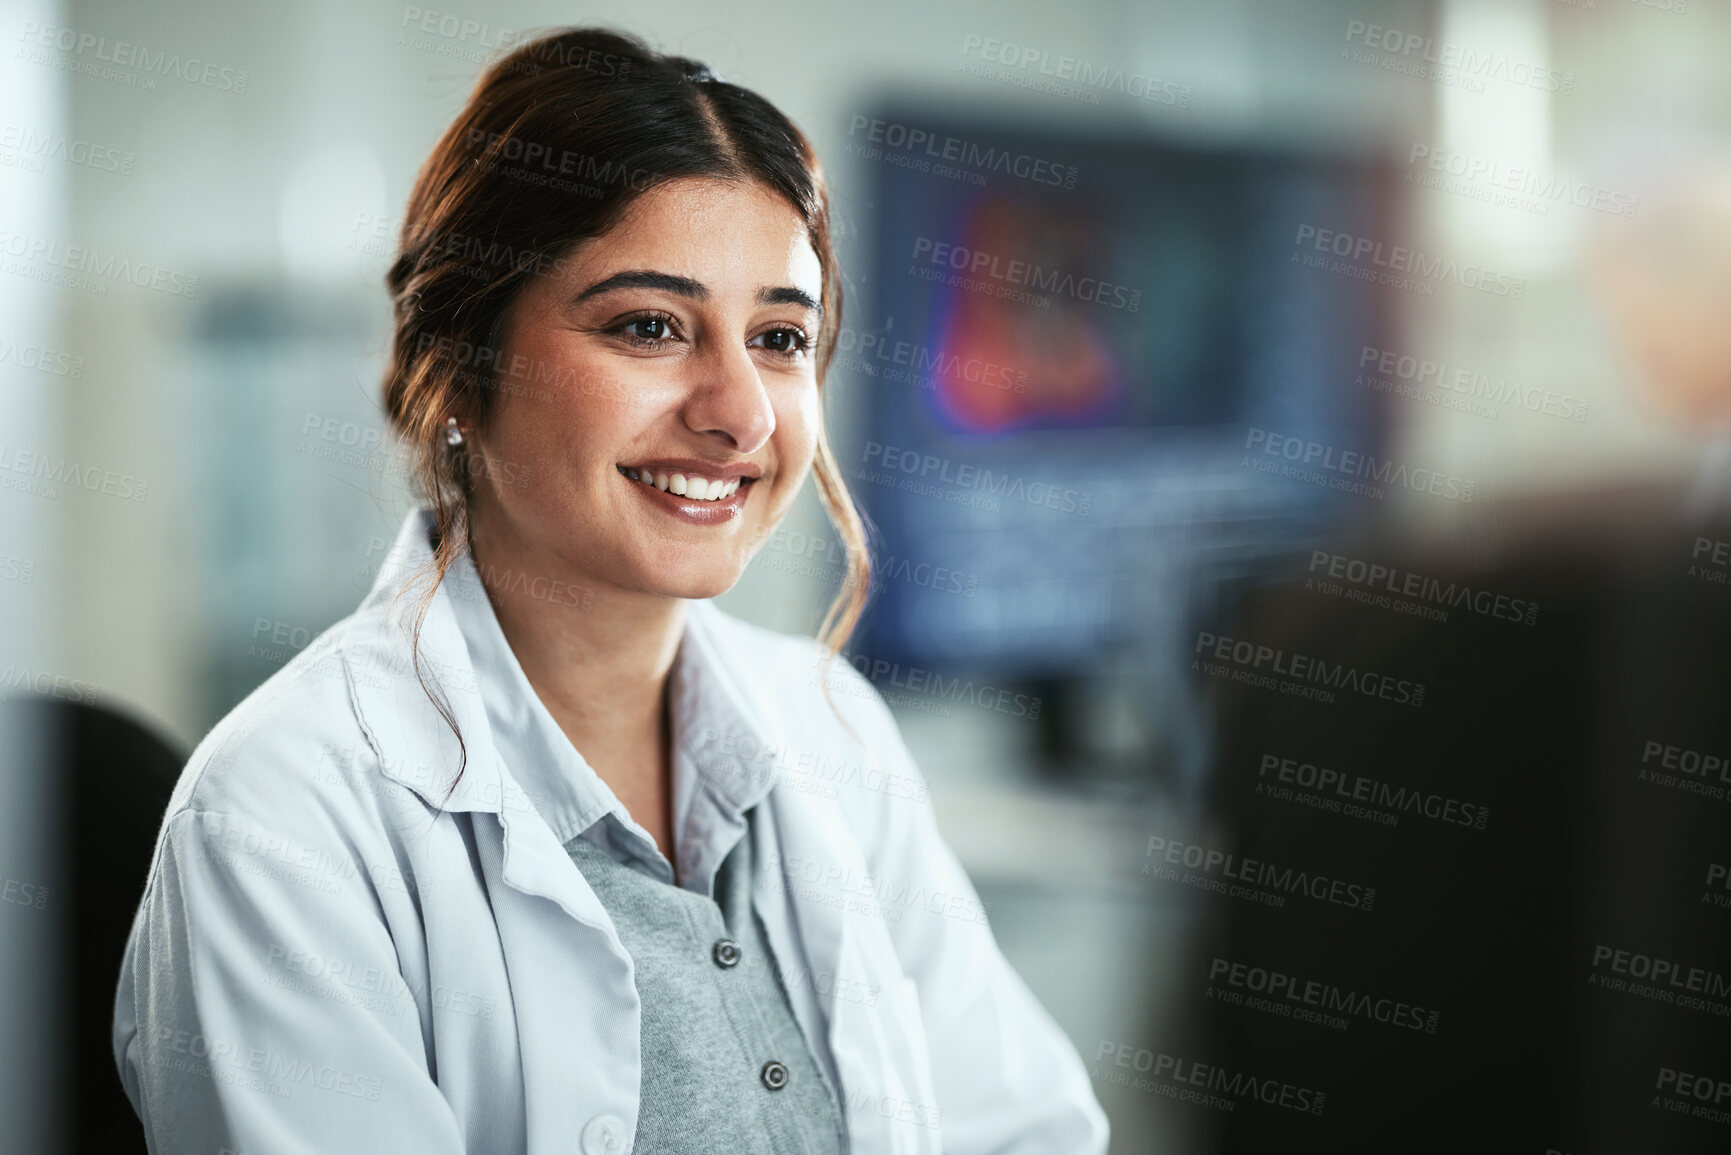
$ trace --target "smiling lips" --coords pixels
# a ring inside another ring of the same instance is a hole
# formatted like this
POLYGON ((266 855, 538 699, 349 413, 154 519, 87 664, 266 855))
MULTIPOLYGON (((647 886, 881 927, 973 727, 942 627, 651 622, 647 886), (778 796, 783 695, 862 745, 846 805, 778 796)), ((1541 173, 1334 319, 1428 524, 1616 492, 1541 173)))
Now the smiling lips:
POLYGON ((703 502, 723 501, 733 496, 741 487, 756 480, 756 468, 751 466, 737 466, 730 468, 709 467, 706 471, 680 463, 656 463, 632 467, 621 465, 617 467, 622 475, 639 483, 690 501, 703 502))

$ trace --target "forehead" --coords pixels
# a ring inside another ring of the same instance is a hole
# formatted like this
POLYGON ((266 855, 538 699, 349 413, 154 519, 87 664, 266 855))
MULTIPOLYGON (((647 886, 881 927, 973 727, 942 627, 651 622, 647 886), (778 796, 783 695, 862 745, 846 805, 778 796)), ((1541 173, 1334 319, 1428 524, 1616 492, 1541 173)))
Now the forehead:
POLYGON ((658 185, 640 195, 611 230, 580 245, 570 260, 573 278, 588 282, 622 269, 649 269, 691 277, 719 292, 738 290, 754 294, 759 287, 785 285, 802 288, 815 298, 821 295, 822 270, 804 222, 788 200, 762 185, 703 178, 685 178, 658 185))

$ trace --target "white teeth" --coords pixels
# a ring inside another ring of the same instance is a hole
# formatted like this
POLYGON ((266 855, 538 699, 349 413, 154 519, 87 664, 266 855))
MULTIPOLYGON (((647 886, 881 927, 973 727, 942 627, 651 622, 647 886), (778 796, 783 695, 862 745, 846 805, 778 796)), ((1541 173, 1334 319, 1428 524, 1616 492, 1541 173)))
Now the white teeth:
POLYGON ((714 501, 723 500, 737 492, 742 483, 742 478, 709 479, 677 473, 669 474, 654 474, 647 470, 621 469, 624 475, 641 483, 651 485, 666 492, 696 500, 714 501))

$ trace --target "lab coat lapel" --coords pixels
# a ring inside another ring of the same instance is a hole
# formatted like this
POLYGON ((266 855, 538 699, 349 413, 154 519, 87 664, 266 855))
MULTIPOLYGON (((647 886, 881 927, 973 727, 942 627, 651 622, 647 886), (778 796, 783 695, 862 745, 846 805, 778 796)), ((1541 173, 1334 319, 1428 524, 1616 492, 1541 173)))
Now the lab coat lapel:
POLYGON ((608 1113, 619 1118, 624 1136, 635 1134, 641 1073, 640 1008, 631 962, 594 893, 544 821, 533 813, 500 815, 497 823, 478 818, 475 838, 506 960, 524 1063, 526 1126, 529 1155, 550 1155, 574 1150, 574 1141, 593 1120, 608 1113))
POLYGON ((846 755, 824 739, 831 731, 809 719, 788 717, 788 703, 774 699, 755 678, 736 676, 789 658, 723 618, 709 602, 692 605, 688 625, 694 661, 711 692, 705 717, 688 737, 693 758, 704 764, 711 783, 745 783, 769 774, 778 780, 766 798, 774 820, 774 857, 760 857, 758 882, 780 893, 783 901, 759 903, 772 946, 783 961, 804 958, 806 974, 782 976, 791 988, 803 980, 817 992, 816 1009, 822 1023, 800 1018, 809 1042, 826 1041, 854 1149, 899 1155, 938 1152, 938 1132, 934 1125, 909 1126, 905 1118, 919 1110, 935 1120, 934 1096, 916 993, 901 968, 856 837, 835 799, 805 792, 812 776, 785 771, 809 758, 820 764, 846 755))
MULTIPOLYGON (((832 809, 815 805, 798 791, 778 788, 768 795, 774 822, 777 859, 759 862, 759 873, 768 875, 772 888, 788 897, 785 904, 797 926, 797 947, 791 936, 786 948, 797 958, 801 948, 818 994, 826 1033, 834 1044, 833 1030, 839 984, 862 976, 841 974, 846 912, 840 904, 811 899, 830 895, 820 889, 825 872, 836 878, 850 867, 843 849, 851 849, 851 839, 832 809), (815 883, 804 880, 808 874, 821 879, 815 883)), ((857 873, 863 874, 863 866, 854 863, 857 873)), ((775 943, 778 952, 784 951, 783 943, 775 943)))
POLYGON ((345 661, 364 730, 375 749, 382 773, 444 811, 472 811, 476 850, 489 895, 511 987, 522 1063, 529 1155, 569 1151, 586 1126, 602 1115, 617 1116, 627 1137, 635 1132, 641 1069, 639 1003, 630 959, 598 898, 498 754, 467 648, 443 587, 433 595, 420 631, 421 668, 436 682, 463 737, 462 755, 450 725, 432 704, 416 675, 407 624, 413 593, 396 599, 401 584, 431 558, 423 512, 416 512, 405 526, 364 606, 375 612, 358 616, 345 661), (465 769, 447 798, 461 756, 465 769))
POLYGON ((346 624, 342 661, 361 727, 372 747, 381 775, 410 789, 434 809, 456 812, 491 811, 528 805, 520 791, 509 797, 497 766, 489 727, 465 644, 441 588, 433 595, 420 626, 418 661, 414 642, 413 617, 422 587, 417 583, 404 593, 404 586, 432 558, 421 511, 409 516, 359 612, 346 624), (448 720, 429 697, 429 689, 438 693, 451 715, 448 720))
POLYGON ((786 787, 771 792, 780 857, 777 887, 785 892, 811 972, 820 993, 830 1051, 834 1058, 839 1105, 846 1114, 852 1148, 901 1155, 935 1155, 940 1149, 934 1093, 916 992, 900 967, 858 843, 835 804, 786 787))

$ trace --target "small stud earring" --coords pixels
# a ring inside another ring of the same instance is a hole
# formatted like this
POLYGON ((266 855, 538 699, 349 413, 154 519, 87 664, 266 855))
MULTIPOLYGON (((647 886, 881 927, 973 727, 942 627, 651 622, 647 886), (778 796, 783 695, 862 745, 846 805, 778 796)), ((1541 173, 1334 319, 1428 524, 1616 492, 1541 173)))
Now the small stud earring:
POLYGON ((447 427, 445 435, 446 443, 451 446, 457 446, 462 444, 464 440, 463 434, 457 423, 457 419, 453 416, 448 418, 446 423, 447 427))

